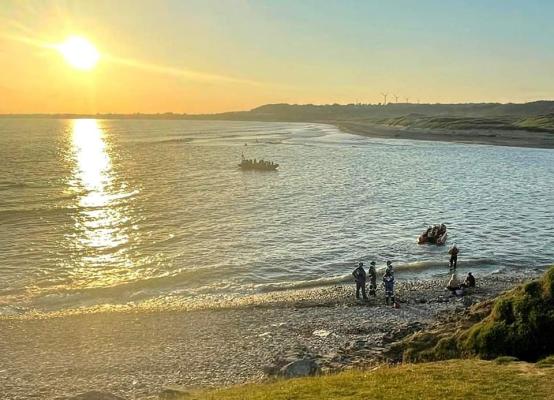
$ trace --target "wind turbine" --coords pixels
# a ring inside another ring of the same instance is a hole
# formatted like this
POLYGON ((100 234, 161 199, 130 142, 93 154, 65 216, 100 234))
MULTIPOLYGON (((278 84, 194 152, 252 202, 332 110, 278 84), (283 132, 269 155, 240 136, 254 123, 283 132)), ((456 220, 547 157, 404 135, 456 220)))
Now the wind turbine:
POLYGON ((381 95, 382 95, 384 99, 384 104, 382 105, 386 105, 387 103, 387 99, 388 93, 381 93, 381 95))
POLYGON ((405 101, 406 99, 406 103, 409 103, 409 97, 406 97, 405 101))
POLYGON ((393 95, 395 98, 395 103, 398 103, 398 100, 399 96, 395 94, 393 95))

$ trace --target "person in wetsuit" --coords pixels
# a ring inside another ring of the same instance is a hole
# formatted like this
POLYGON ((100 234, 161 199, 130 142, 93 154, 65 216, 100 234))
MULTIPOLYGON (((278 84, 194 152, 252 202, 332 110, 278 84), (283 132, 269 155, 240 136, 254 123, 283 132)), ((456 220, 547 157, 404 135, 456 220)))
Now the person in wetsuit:
POLYGON ((455 243, 453 246, 448 252, 450 254, 450 258, 449 265, 451 269, 455 269, 457 266, 457 259, 459 251, 455 243))

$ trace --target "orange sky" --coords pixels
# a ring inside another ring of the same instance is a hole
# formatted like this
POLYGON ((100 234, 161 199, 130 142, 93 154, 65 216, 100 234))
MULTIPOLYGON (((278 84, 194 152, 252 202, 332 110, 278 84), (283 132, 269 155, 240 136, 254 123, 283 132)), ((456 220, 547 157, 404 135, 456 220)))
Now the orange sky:
POLYGON ((554 14, 554 4, 540 0, 529 1, 524 4, 454 2, 447 4, 437 0, 414 2, 399 0, 389 2, 279 1, 146 0, 94 1, 7 1, 0 2, 0 113, 45 113, 168 112, 206 113, 249 109, 265 103, 320 103, 381 102, 381 92, 388 92, 390 102, 396 93, 401 101, 441 102, 526 101, 553 98, 554 30, 548 16, 554 14), (71 35, 81 35, 95 44, 103 57, 92 71, 80 71, 70 66, 53 46, 71 35))

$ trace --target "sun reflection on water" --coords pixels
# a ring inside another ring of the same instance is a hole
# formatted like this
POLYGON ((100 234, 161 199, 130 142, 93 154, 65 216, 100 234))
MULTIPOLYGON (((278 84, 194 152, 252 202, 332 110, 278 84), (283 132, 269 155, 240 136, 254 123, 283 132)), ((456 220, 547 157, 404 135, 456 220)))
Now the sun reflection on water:
POLYGON ((86 119, 73 121, 72 132, 72 139, 75 167, 72 185, 81 193, 78 204, 80 211, 76 223, 76 229, 78 233, 77 244, 87 253, 86 261, 92 262, 113 261, 104 254, 96 254, 92 249, 103 250, 114 248, 128 242, 128 236, 120 226, 128 219, 116 208, 116 202, 124 196, 115 189, 115 179, 103 131, 96 120, 86 119))

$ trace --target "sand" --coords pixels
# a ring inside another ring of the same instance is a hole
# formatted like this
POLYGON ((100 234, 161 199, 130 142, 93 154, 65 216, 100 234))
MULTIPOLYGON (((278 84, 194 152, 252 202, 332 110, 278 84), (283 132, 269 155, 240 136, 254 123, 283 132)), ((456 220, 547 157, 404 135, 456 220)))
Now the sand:
MULTIPOLYGON (((461 312, 469 301, 449 296, 442 281, 428 280, 424 281, 399 281, 396 292, 402 306, 397 309, 384 305, 382 289, 377 297, 365 303, 354 300, 352 285, 343 285, 298 291, 278 292, 261 296, 258 302, 250 300, 242 306, 216 309, 151 311, 100 312, 52 317, 23 319, 13 318, 0 320, 0 388, 4 399, 62 398, 92 390, 106 391, 130 399, 155 399, 164 387, 174 384, 190 387, 209 387, 235 384, 264 379, 264 367, 272 364, 279 355, 304 349, 322 360, 335 360, 328 363, 326 370, 331 371, 371 363, 374 359, 364 353, 345 357, 344 352, 354 343, 363 342, 378 353, 386 343, 386 336, 392 332, 415 326, 423 327, 434 322, 439 314, 461 312)), ((468 299, 472 302, 492 297, 533 275, 521 272, 517 274, 492 275, 478 279, 478 288, 468 299)))
POLYGON ((431 129, 389 127, 381 125, 359 122, 338 121, 333 124, 345 132, 369 137, 393 139, 405 139, 449 142, 518 147, 541 148, 551 149, 554 148, 554 134, 546 132, 536 132, 512 130, 486 130, 482 129, 466 130, 453 130, 431 129))

